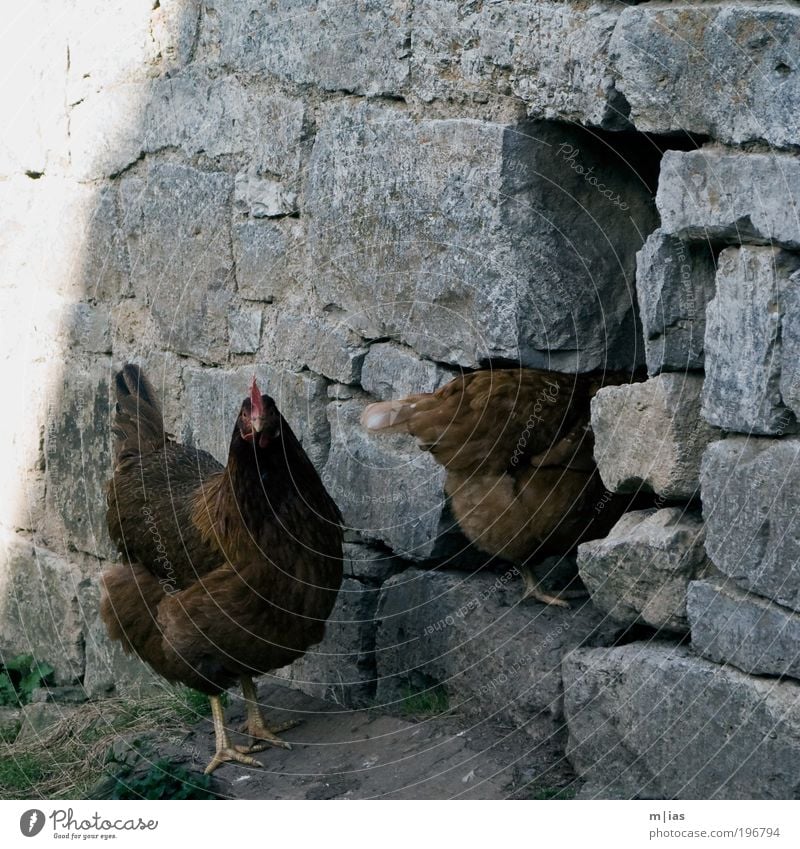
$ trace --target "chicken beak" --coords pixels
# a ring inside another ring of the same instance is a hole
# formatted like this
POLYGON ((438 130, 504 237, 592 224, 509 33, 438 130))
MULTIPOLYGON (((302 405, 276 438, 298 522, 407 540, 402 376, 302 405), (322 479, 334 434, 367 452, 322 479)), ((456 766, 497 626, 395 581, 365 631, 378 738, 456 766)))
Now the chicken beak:
POLYGON ((250 399, 251 401, 251 425, 254 433, 259 433, 263 430, 265 412, 261 393, 258 387, 255 376, 254 376, 251 387, 250 399))

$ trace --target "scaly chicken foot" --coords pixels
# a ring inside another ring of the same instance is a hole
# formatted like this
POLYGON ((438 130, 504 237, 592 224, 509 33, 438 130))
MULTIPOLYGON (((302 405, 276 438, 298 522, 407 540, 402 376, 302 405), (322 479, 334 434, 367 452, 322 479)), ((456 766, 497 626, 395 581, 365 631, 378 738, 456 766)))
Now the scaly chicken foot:
POLYGON ((256 759, 241 752, 230 744, 224 721, 224 709, 219 696, 209 696, 214 726, 216 745, 216 750, 214 756, 204 771, 207 775, 212 773, 222 764, 228 762, 236 762, 246 765, 260 767, 261 765, 256 759))
POLYGON ((257 691, 252 678, 242 675, 241 682, 247 713, 247 719, 240 728, 254 741, 248 746, 236 746, 236 751, 244 753, 255 753, 263 751, 270 746, 291 750, 291 744, 275 735, 281 732, 300 725, 300 720, 291 720, 276 726, 269 726, 264 718, 257 700, 257 691))
POLYGON ((545 604, 570 609, 571 606, 567 598, 582 598, 586 597, 586 592, 582 590, 564 591, 558 595, 554 595, 543 590, 540 581, 538 580, 530 567, 520 567, 520 571, 523 577, 524 585, 521 601, 532 598, 545 604))

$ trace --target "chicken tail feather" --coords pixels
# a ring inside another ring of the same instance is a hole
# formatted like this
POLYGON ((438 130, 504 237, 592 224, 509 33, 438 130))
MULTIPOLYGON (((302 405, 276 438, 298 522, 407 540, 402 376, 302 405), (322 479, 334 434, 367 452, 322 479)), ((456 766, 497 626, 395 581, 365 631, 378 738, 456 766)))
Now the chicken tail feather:
POLYGON ((115 377, 115 387, 117 399, 116 412, 113 428, 115 439, 115 456, 117 462, 161 447, 165 441, 163 418, 160 406, 152 386, 139 367, 133 364, 126 364, 115 377))
POLYGON ((417 395, 408 398, 379 402, 371 404, 364 409, 361 418, 361 423, 364 428, 371 432, 381 431, 386 432, 395 432, 408 431, 408 423, 416 408, 417 395))

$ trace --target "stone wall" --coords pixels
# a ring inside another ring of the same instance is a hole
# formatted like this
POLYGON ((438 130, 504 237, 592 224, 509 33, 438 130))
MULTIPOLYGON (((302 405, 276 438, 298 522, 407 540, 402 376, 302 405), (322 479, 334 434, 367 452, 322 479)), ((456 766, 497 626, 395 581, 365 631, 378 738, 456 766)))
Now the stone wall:
MULTIPOLYGON (((143 363, 162 397, 169 430, 223 459, 233 417, 255 367, 318 467, 349 524, 347 579, 324 644, 283 674, 301 688, 349 706, 395 703, 409 689, 443 688, 462 710, 557 733, 566 721, 573 761, 595 795, 692 795, 691 764, 670 749, 670 736, 708 725, 702 713, 680 714, 680 689, 715 681, 712 734, 732 734, 732 758, 775 730, 789 751, 800 739, 791 708, 798 663, 791 642, 800 614, 796 546, 797 439, 800 254, 797 99, 800 94, 800 11, 790 2, 530 2, 223 0, 39 0, 13 22, 4 59, 16 83, 3 92, 7 129, 0 140, 0 306, 4 376, 9 375, 0 438, 8 453, 0 482, 0 653, 33 653, 53 664, 58 684, 82 683, 91 697, 161 686, 109 645, 97 620, 96 576, 115 554, 105 532, 104 485, 110 469, 110 376, 125 359, 143 363), (481 561, 453 526, 444 496, 442 470, 405 438, 368 438, 357 422, 368 401, 437 387, 464 369, 496 363, 579 370, 647 365, 648 382, 601 392, 593 409, 600 469, 609 491, 652 490, 658 508, 626 517, 607 540, 582 546, 577 565, 595 603, 567 613, 517 604, 517 587, 502 571, 476 573, 481 561), (614 690, 637 693, 637 676, 674 691, 662 725, 645 699, 628 700, 624 719, 643 729, 622 747, 613 743, 614 690), (664 743, 646 756, 653 782, 622 781, 619 759, 656 738, 664 743), (612 645, 631 625, 657 631, 662 642, 637 647, 612 645)), ((776 796, 800 792, 756 757, 734 778, 721 759, 709 792, 776 796)))

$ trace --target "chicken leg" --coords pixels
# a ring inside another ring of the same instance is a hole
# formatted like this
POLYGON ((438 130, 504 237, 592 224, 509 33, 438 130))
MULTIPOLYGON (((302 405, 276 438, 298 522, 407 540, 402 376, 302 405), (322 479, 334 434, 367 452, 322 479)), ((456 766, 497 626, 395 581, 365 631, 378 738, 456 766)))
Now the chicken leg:
POLYGON ((218 767, 224 763, 233 761, 247 765, 260 767, 262 765, 257 760, 231 746, 224 722, 224 710, 219 696, 209 696, 214 726, 216 745, 215 755, 209 763, 204 772, 209 775, 218 767))
POLYGON ((256 687, 251 677, 243 675, 240 680, 246 707, 247 719, 241 729, 249 735, 253 741, 250 746, 237 746, 236 751, 249 754, 263 751, 269 746, 273 746, 291 750, 291 744, 279 738, 277 734, 300 724, 300 720, 292 720, 274 727, 268 726, 258 703, 256 687))
POLYGON ((520 566, 519 570, 523 576, 524 586, 521 602, 530 597, 545 604, 569 609, 571 606, 567 598, 587 598, 586 590, 565 590, 556 595, 551 594, 542 589, 541 583, 530 566, 520 566))

